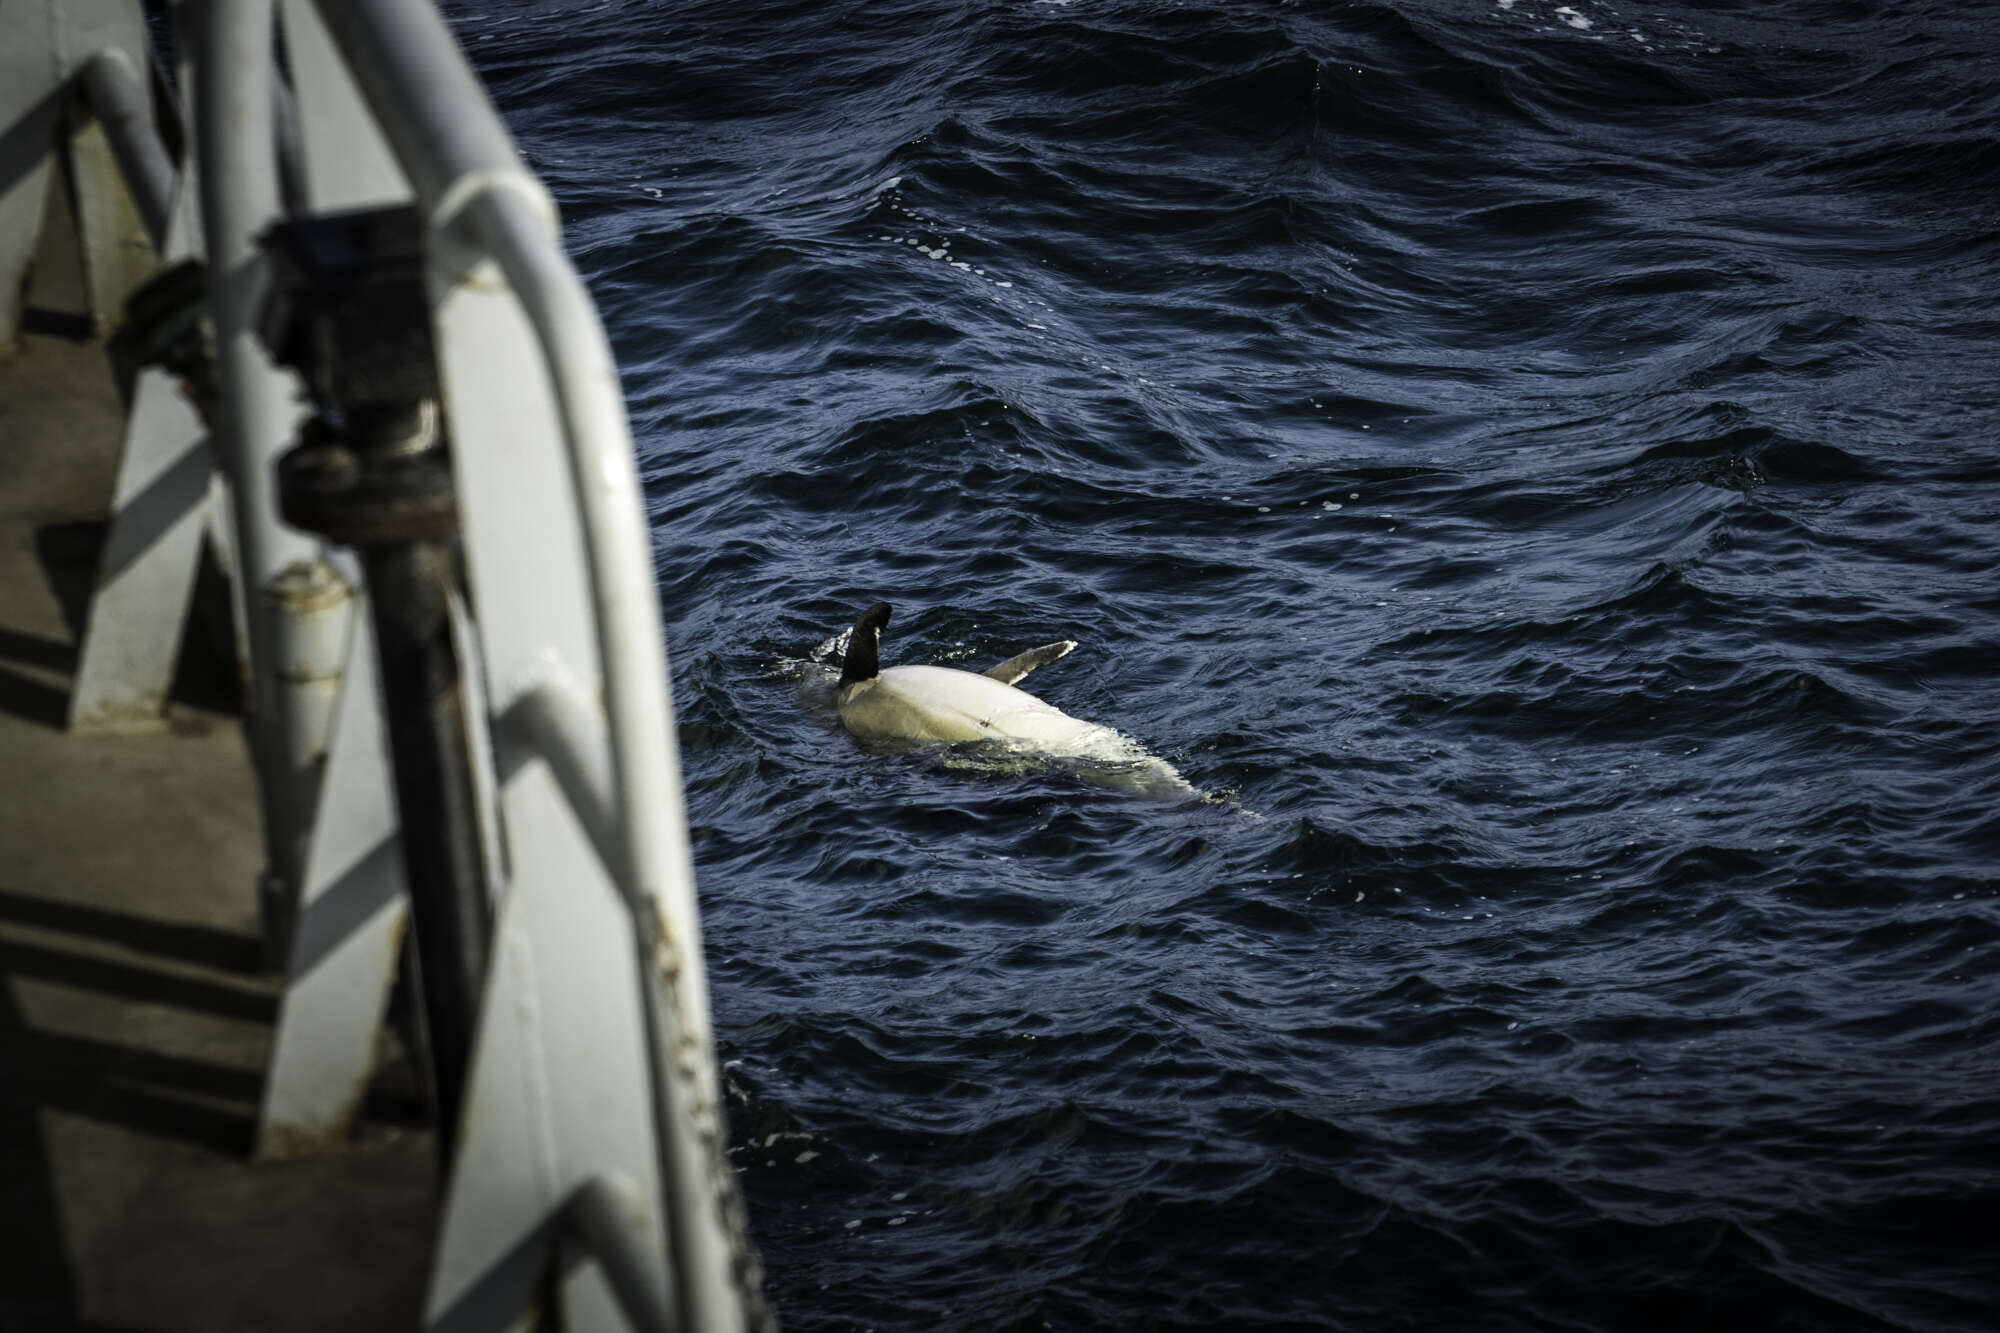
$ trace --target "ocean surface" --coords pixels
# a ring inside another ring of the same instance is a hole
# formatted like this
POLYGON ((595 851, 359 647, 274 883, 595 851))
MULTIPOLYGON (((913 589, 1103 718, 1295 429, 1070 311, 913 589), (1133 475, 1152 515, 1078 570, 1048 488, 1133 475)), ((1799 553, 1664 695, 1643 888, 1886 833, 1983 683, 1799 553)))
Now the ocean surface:
POLYGON ((452 21, 563 218, 621 359, 651 511, 737 1162, 777 1313, 791 1329, 1976 1330, 2000 1326, 2000 6, 1979 3, 1128 0, 768 0, 651 4, 454 0, 452 21), (1154 799, 1053 761, 855 742, 831 709, 842 631, 874 600, 894 604, 883 660, 983 667, 1053 638, 1081 644, 1023 686, 1069 712, 1113 726, 1178 768, 1207 799, 1154 799))

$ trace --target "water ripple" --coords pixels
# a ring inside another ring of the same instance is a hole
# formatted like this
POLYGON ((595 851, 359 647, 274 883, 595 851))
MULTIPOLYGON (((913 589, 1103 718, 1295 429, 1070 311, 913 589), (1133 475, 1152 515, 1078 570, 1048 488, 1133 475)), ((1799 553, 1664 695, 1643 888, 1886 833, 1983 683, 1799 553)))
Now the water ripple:
POLYGON ((562 214, 620 353, 653 523, 737 1162, 783 1318, 797 1328, 1980 1329, 2000 1306, 1985 1236, 2000 1196, 2000 771, 1992 367, 2000 273, 1997 30, 1955 8, 1790 0, 1753 10, 1546 0, 1189 4, 1128 0, 610 5, 462 0, 451 16, 562 214), (1134 800, 1057 766, 856 745, 831 707, 841 631, 875 599, 897 603, 888 660, 980 667, 1056 637, 1081 647, 1028 682, 1055 705, 1127 731, 1218 801, 1134 800))

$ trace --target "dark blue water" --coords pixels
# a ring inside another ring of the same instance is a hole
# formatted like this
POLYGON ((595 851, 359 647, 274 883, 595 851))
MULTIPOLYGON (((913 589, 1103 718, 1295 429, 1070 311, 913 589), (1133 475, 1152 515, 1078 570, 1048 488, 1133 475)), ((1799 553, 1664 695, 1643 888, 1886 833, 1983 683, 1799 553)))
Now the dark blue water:
POLYGON ((1318 5, 1130 0, 569 5, 476 0, 453 17, 530 160, 550 183, 621 356, 652 512, 736 1150, 777 1310, 793 1328, 1975 1329, 2000 1327, 2000 404, 2000 11, 1991 5, 1434 0, 1318 5), (981 666, 1055 637, 1082 643, 1026 687, 1143 741, 1217 801, 1147 801, 1052 767, 863 748, 839 728, 824 687, 833 637, 876 598, 896 605, 884 660, 981 666))

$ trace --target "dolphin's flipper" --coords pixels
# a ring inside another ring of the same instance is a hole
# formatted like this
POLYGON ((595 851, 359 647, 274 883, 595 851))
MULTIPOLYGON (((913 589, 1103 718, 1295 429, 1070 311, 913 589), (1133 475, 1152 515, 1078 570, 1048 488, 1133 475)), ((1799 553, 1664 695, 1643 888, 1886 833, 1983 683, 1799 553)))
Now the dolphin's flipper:
POLYGON ((1027 650, 1012 657, 983 673, 987 676, 1004 684, 1013 684, 1037 668, 1063 657, 1077 646, 1075 641, 1065 640, 1047 644, 1027 650))

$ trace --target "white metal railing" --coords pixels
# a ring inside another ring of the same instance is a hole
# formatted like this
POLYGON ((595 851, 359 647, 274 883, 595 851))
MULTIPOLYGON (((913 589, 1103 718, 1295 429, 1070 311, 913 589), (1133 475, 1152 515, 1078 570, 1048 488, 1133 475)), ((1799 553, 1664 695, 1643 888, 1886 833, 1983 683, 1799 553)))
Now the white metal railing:
MULTIPOLYGON (((470 591, 458 619, 478 668, 468 690, 481 760, 479 816, 494 850, 491 953, 426 1317, 433 1329, 509 1327, 538 1299, 550 1245, 578 1244, 598 1262, 559 1283, 567 1326, 668 1328, 747 1328, 769 1323, 728 1164, 650 543, 616 365, 595 307, 561 247, 555 208, 516 150, 440 16, 422 0, 216 0, 181 5, 183 79, 194 87, 193 153, 177 168, 152 130, 136 1, 118 25, 51 20, 49 67, 77 74, 155 246, 205 258, 216 361, 212 447, 230 481, 228 539, 247 627, 252 739, 263 796, 271 919, 283 922, 288 974, 261 1129, 267 1155, 325 1148, 339 1139, 365 1077, 410 888, 401 876, 373 648, 365 617, 344 617, 328 651, 323 615, 353 564, 280 520, 272 469, 298 428, 298 388, 258 341, 267 274, 264 234, 285 212, 274 152, 281 108, 295 107, 306 206, 318 212, 411 199, 427 226, 433 334, 453 448, 470 591), (339 705, 330 720, 313 701, 337 674, 339 705), (272 54, 280 34, 294 85, 288 97, 272 54)), ((145 371, 136 395, 113 525, 200 527, 142 483, 205 438, 159 370, 145 371)), ((163 666, 153 629, 146 649, 102 690, 129 724, 163 666)), ((88 635, 111 641, 135 614, 125 567, 103 575, 88 635)), ((135 560, 160 587, 182 578, 191 537, 135 560)), ((209 493, 182 487, 174 504, 201 510, 209 493)), ((0 269, 12 253, 0 212, 0 269)))
POLYGON ((142 69, 128 53, 114 47, 99 49, 82 67, 79 76, 93 113, 105 133, 138 213, 156 248, 164 248, 175 175, 173 163, 159 136, 152 132, 146 106, 148 94, 142 69))

